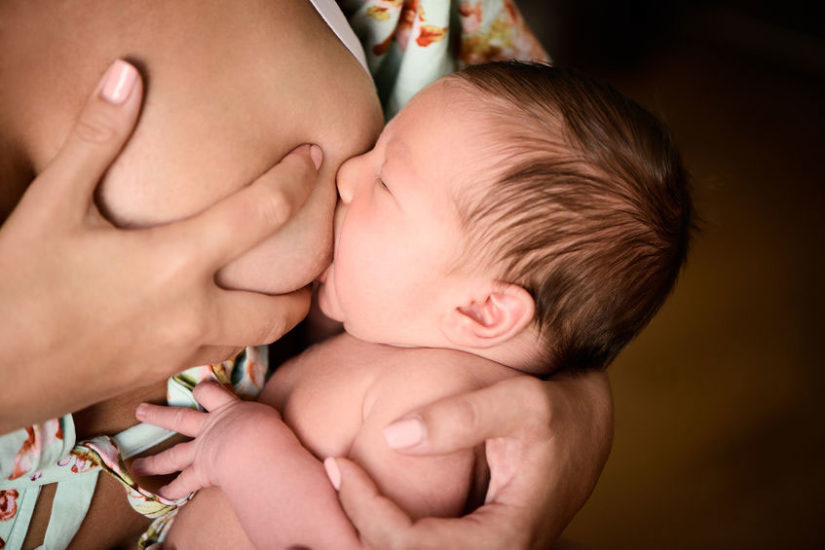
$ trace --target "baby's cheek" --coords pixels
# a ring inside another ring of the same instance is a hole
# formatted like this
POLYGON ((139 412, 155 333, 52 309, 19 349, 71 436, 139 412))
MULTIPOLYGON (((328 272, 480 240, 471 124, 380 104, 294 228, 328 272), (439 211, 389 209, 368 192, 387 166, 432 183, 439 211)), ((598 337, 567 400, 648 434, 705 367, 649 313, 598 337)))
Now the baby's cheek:
POLYGON ((337 195, 329 177, 322 177, 305 204, 283 228, 257 246, 240 256, 218 273, 217 282, 227 288, 259 291, 274 294, 287 293, 301 288, 312 282, 329 265, 332 255, 332 216, 337 195))

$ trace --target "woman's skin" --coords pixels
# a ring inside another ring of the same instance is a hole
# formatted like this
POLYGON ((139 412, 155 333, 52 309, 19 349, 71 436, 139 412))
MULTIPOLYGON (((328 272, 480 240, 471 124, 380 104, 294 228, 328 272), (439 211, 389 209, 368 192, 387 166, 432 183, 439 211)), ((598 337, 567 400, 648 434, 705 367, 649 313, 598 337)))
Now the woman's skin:
MULTIPOLYGON (((145 104, 135 133, 103 182, 97 198, 102 211, 119 225, 135 227, 157 224, 193 215, 256 178, 300 143, 317 143, 325 153, 316 188, 304 206, 280 232, 220 272, 219 281, 228 287, 284 293, 305 286, 329 263, 332 211, 336 197, 334 175, 343 160, 370 148, 384 123, 371 79, 308 3, 291 0, 245 2, 241 10, 235 2, 141 1, 132 2, 85 1, 72 3, 12 1, 0 3, 0 50, 4 51, 0 68, 0 126, 2 199, 6 217, 33 175, 40 172, 57 153, 90 91, 112 60, 119 57, 133 60, 145 74, 145 104)), ((149 522, 131 510, 120 487, 105 474, 101 479, 89 513, 72 545, 79 548, 129 545, 149 522)), ((135 423, 132 412, 140 401, 161 402, 165 395, 165 382, 132 391, 78 412, 75 417, 78 438, 104 433, 112 435, 135 423)), ((26 546, 40 543, 51 494, 48 487, 40 500, 26 546)))
MULTIPOLYGON (((293 0, 247 1, 240 11, 236 2, 162 1, 107 2, 94 0, 67 3, 8 0, 0 3, 0 137, 0 220, 8 216, 32 179, 57 153, 95 81, 114 58, 124 57, 138 63, 146 79, 146 102, 135 134, 108 173, 97 196, 100 209, 120 226, 141 227, 193 215, 255 179, 300 143, 318 143, 325 155, 317 186, 307 204, 281 232, 221 272, 218 278, 225 286, 288 293, 313 279, 328 261, 335 172, 344 159, 368 149, 382 127, 380 109, 369 77, 308 4, 293 0)), ((518 400, 521 419, 542 402, 535 418, 536 438, 556 442, 529 463, 502 462, 522 469, 513 475, 526 490, 520 494, 501 491, 485 514, 470 521, 492 547, 511 548, 515 529, 525 528, 534 542, 555 536, 587 497, 609 450, 610 395, 603 375, 593 375, 581 382, 535 384, 519 389, 532 397, 518 400), (552 528, 536 526, 541 512, 514 519, 522 501, 554 515, 552 528), (591 434, 587 442, 575 433, 577 426, 591 434), (561 504, 546 505, 555 494, 561 504), (552 483, 542 482, 548 472, 552 483)), ((102 475, 88 515, 71 547, 130 547, 149 522, 131 510, 118 483, 102 475)), ((78 437, 117 432, 135 423, 132 417, 137 402, 164 400, 165 384, 148 384, 75 413, 78 437)), ((215 493, 204 492, 185 508, 171 536, 190 542, 208 526, 219 532, 228 525, 218 492, 216 508, 207 505, 215 493)), ((342 502, 357 526, 380 542, 388 537, 360 511, 375 506, 368 489, 351 482, 353 470, 343 464, 342 502)), ((447 444, 442 426, 454 425, 464 417, 460 404, 457 410, 423 415, 435 446, 447 444)), ((53 490, 45 487, 25 547, 41 543, 53 490)), ((512 423, 485 418, 474 433, 452 444, 512 433, 512 423)), ((443 541, 470 531, 435 524, 430 534, 443 541)), ((514 403, 514 388, 499 389, 502 393, 485 397, 514 403)), ((396 522, 387 523, 396 537, 409 536, 396 522)), ((418 533, 434 523, 418 523, 418 533)), ((149 488, 161 482, 144 480, 149 488)), ((79 368, 71 374, 82 380, 79 368)))
POLYGON ((304 203, 315 186, 324 152, 316 145, 301 145, 252 183, 193 217, 145 229, 120 229, 104 218, 94 203, 95 188, 133 131, 142 102, 142 86, 137 69, 120 59, 109 68, 84 107, 60 152, 29 186, 13 212, 0 227, 0 303, 8 314, 0 316, 0 377, 4 384, 3 414, 0 418, 0 434, 94 404, 165 378, 189 366, 221 360, 247 344, 266 344, 279 338, 306 315, 310 300, 309 288, 279 295, 221 288, 215 281, 217 271, 281 228, 304 203))

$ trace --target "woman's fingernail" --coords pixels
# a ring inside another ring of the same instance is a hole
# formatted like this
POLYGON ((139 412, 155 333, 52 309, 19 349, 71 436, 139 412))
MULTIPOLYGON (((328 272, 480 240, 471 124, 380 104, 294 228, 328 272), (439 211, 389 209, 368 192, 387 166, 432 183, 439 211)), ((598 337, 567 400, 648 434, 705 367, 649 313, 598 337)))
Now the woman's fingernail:
POLYGON ((420 417, 413 416, 401 419, 391 424, 384 429, 385 440, 389 446, 394 449, 399 449, 413 446, 423 441, 426 435, 426 428, 420 417))
POLYGON ((310 155, 312 159, 317 171, 319 169, 323 160, 323 152, 321 147, 313 143, 310 147, 310 155))
POLYGON ((122 60, 116 60, 107 71, 104 77, 104 84, 101 92, 101 96, 110 103, 116 105, 120 105, 128 98, 135 86, 138 74, 136 69, 128 63, 122 60))
POLYGON ((328 457, 323 461, 324 468, 329 479, 336 491, 340 490, 341 480, 341 473, 336 460, 332 457, 328 457))

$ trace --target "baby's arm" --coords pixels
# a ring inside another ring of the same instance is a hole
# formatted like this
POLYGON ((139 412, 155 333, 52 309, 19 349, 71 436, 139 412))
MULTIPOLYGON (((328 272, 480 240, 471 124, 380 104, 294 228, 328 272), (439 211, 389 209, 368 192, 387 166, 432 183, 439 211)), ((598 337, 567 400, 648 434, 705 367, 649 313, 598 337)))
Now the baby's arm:
MULTIPOLYGON (((243 403, 214 386, 240 415, 229 415, 216 402, 204 403, 211 414, 220 413, 214 420, 190 422, 174 409, 156 407, 142 408, 141 419, 199 437, 186 445, 198 444, 199 448, 176 453, 188 460, 166 458, 161 454, 136 464, 148 474, 184 470, 178 481, 170 485, 169 497, 182 496, 203 486, 218 485, 255 547, 301 545, 342 548, 361 546, 356 533, 341 511, 335 493, 324 474, 322 464, 300 444, 275 410, 258 403, 243 403)), ((373 385, 364 404, 364 422, 348 454, 370 472, 386 495, 395 500, 412 516, 459 514, 464 508, 473 462, 473 451, 438 457, 414 458, 390 452, 384 440, 383 429, 387 421, 425 402, 467 388, 466 381, 453 378, 447 380, 442 373, 440 380, 422 375, 408 381, 386 376, 373 385), (438 388, 438 395, 432 395, 433 387, 438 388)), ((199 385, 196 396, 202 401, 205 388, 199 385)), ((195 415, 207 414, 187 411, 195 415)))
POLYGON ((160 490, 161 496, 177 499, 204 487, 219 486, 255 548, 281 548, 295 545, 316 548, 360 548, 356 532, 344 515, 320 462, 302 446, 274 409, 264 404, 242 401, 216 384, 208 383, 195 387, 195 398, 210 412, 204 413, 187 409, 141 405, 137 414, 140 420, 165 427, 196 438, 154 456, 134 461, 133 468, 145 474, 182 472, 174 481, 160 490))

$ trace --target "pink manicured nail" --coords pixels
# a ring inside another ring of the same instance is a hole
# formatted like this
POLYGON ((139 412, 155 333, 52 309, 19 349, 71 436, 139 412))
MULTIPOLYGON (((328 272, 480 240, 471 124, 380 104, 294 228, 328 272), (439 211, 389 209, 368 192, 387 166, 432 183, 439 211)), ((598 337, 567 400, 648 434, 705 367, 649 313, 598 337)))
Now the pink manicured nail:
POLYGON ((116 105, 122 104, 129 96, 134 88, 138 76, 136 69, 131 65, 122 60, 116 60, 110 67, 104 77, 104 84, 101 92, 101 96, 110 103, 116 105))
POLYGON ((317 171, 319 169, 323 160, 323 152, 319 145, 312 144, 310 147, 310 155, 312 159, 317 171))
POLYGON ((384 433, 385 439, 390 448, 397 449, 411 447, 423 441, 426 435, 426 427, 420 417, 407 417, 393 423, 384 429, 384 433))
POLYGON ((335 459, 331 457, 329 457, 324 460, 323 464, 327 475, 331 483, 337 492, 340 488, 341 482, 341 473, 339 468, 335 459))

